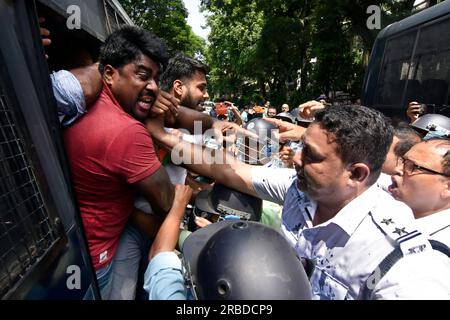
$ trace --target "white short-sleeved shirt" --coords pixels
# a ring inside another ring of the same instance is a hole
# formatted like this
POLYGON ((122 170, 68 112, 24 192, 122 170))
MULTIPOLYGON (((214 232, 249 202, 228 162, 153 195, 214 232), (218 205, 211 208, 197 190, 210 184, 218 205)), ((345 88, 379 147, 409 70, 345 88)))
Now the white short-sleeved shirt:
POLYGON ((392 178, 390 175, 383 173, 381 173, 376 183, 378 187, 379 187, 385 191, 389 193, 388 188, 391 184, 392 186, 392 178))
POLYGON ((443 243, 449 247, 450 247, 450 208, 418 219, 416 219, 420 229, 426 234, 428 234, 430 239, 436 240, 443 243))
POLYGON ((316 266, 310 280, 314 299, 358 299, 365 282, 386 256, 400 243, 405 257, 399 260, 382 279, 377 279, 372 299, 450 299, 450 294, 450 259, 441 253, 431 249, 430 245, 417 229, 411 210, 404 204, 394 199, 388 194, 376 186, 371 187, 340 210, 335 217, 321 224, 315 226, 311 225, 318 205, 296 188, 295 171, 291 170, 291 176, 284 169, 268 169, 254 168, 252 172, 253 187, 261 198, 280 203, 284 199, 281 232, 296 250, 299 256, 315 260, 316 266))

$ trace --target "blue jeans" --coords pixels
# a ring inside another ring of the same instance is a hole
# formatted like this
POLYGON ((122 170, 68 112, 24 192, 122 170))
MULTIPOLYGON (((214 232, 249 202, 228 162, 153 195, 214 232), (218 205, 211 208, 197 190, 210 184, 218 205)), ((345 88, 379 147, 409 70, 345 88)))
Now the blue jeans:
MULTIPOLYGON (((133 224, 128 223, 123 232, 120 239, 118 248, 113 258, 109 264, 102 268, 96 271, 97 280, 101 294, 103 300, 131 300, 135 299, 137 282, 140 269, 141 258, 147 259, 149 240, 144 234, 142 234, 133 224)), ((90 287, 84 299, 88 299, 94 296, 90 287), (91 296, 88 295, 90 290, 91 296)), ((146 272, 145 269, 141 271, 146 272)))
MULTIPOLYGON (((107 265, 96 271, 96 275, 97 281, 102 299, 106 299, 102 297, 109 297, 111 293, 111 286, 112 282, 111 281, 113 272, 113 268, 114 260, 110 261, 107 265)), ((83 299, 84 300, 92 300, 94 299, 94 295, 93 290, 91 285, 88 289, 83 299)))

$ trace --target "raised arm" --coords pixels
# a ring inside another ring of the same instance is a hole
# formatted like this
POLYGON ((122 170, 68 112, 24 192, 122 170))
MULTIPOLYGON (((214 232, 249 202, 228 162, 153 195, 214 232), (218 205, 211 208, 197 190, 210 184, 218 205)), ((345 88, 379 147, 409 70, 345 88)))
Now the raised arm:
MULTIPOLYGON (((172 156, 177 155, 181 156, 182 160, 182 165, 191 170, 200 174, 211 178, 218 182, 223 184, 229 187, 254 196, 257 196, 256 192, 253 187, 252 180, 252 166, 238 161, 231 155, 222 149, 218 150, 206 149, 198 145, 194 145, 180 139, 165 132, 162 126, 162 118, 149 119, 146 124, 147 128, 151 133, 153 138, 168 149, 173 151, 172 156), (214 159, 217 161, 212 161, 214 159)), ((173 157, 176 163, 178 161, 173 157)))
POLYGON ((102 89, 103 85, 101 75, 98 69, 98 62, 90 66, 77 68, 75 69, 69 70, 77 79, 80 83, 85 99, 87 108, 89 108, 98 98, 102 89))
POLYGON ((153 242, 149 255, 149 260, 150 260, 159 253, 164 252, 170 252, 174 250, 178 241, 180 230, 180 223, 185 211, 186 206, 189 202, 193 190, 188 186, 184 185, 175 185, 175 194, 172 207, 160 228, 153 242))
POLYGON ((155 213, 162 215, 166 215, 169 211, 172 206, 174 195, 174 187, 171 183, 167 173, 163 167, 160 167, 159 169, 149 176, 135 183, 134 186, 139 194, 141 194, 151 205, 155 213))

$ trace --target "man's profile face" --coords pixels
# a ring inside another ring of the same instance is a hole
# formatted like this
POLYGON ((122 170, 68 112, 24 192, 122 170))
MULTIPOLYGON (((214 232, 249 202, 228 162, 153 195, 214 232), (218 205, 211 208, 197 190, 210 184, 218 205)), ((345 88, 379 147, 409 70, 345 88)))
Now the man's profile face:
POLYGON ((350 175, 346 169, 337 151, 338 147, 333 134, 328 132, 320 127, 319 123, 313 123, 308 128, 302 138, 303 142, 303 149, 294 156, 294 165, 297 172, 297 185, 300 190, 304 192, 312 199, 317 201, 324 200, 328 202, 336 201, 340 201, 347 196, 347 192, 346 183, 350 175))
POLYGON ((385 162, 383 164, 382 169, 381 169, 383 173, 390 175, 395 175, 397 172, 397 166, 399 162, 399 160, 396 154, 395 153, 395 148, 399 142, 399 140, 394 134, 393 140, 387 154, 385 162))
MULTIPOLYGON (((394 198, 406 203, 415 213, 426 212, 432 210, 434 206, 438 207, 446 201, 450 201, 442 199, 442 193, 447 187, 448 177, 430 172, 425 169, 421 169, 409 164, 413 169, 412 171, 403 169, 400 174, 392 178, 393 183, 389 188, 394 198)), ((414 146, 404 155, 404 159, 416 165, 442 173, 444 169, 442 163, 443 156, 448 149, 439 148, 437 144, 442 143, 435 139, 434 141, 422 142, 414 146)))
POLYGON ((139 121, 144 121, 148 114, 156 99, 158 88, 157 84, 159 73, 159 66, 150 58, 144 55, 140 55, 136 60, 117 69, 113 68, 113 73, 109 82, 112 94, 124 110, 134 118, 139 121))
POLYGON ((205 74, 202 72, 196 71, 191 79, 185 80, 183 82, 184 89, 180 100, 180 104, 188 108, 193 109, 200 111, 202 110, 201 103, 210 98, 207 91, 207 83, 205 74))

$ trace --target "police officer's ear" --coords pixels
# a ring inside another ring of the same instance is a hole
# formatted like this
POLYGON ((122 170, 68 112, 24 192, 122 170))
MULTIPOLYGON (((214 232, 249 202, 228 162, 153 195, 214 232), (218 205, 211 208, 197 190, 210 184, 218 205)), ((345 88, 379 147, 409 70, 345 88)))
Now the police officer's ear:
POLYGON ((108 86, 109 87, 111 87, 114 81, 117 79, 118 75, 118 70, 110 65, 108 64, 109 65, 105 65, 103 71, 103 76, 102 74, 103 79, 108 86))
POLYGON ((447 180, 443 182, 444 187, 441 193, 441 197, 444 199, 450 199, 450 178, 444 178, 447 180))
POLYGON ((369 167, 366 164, 362 163, 356 163, 349 166, 348 170, 350 174, 349 178, 350 184, 358 184, 365 183, 367 180, 371 172, 369 167))

